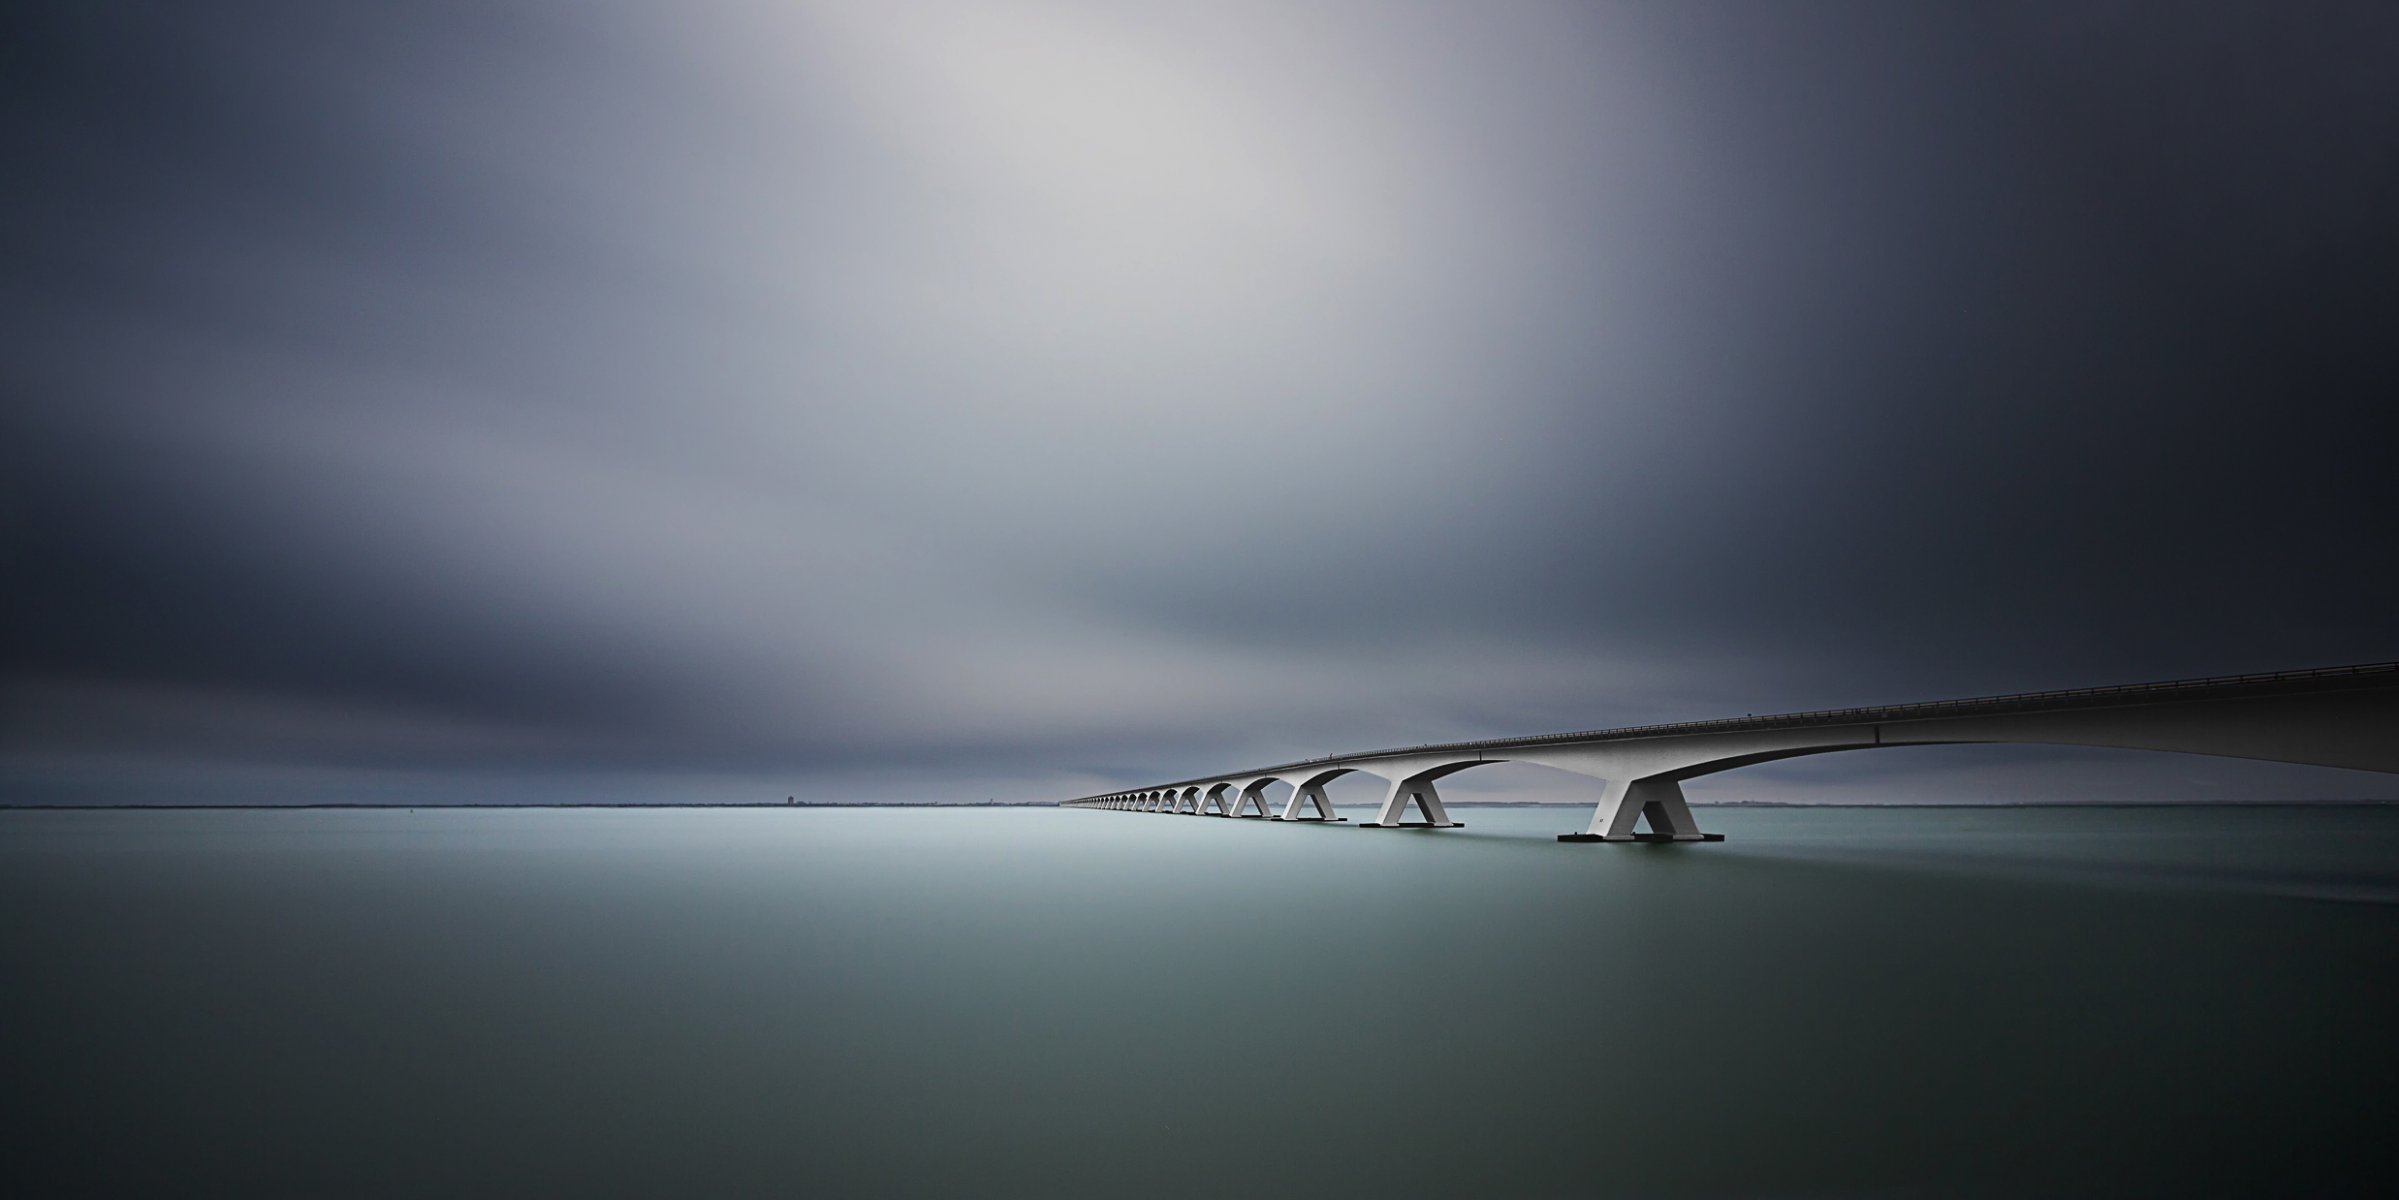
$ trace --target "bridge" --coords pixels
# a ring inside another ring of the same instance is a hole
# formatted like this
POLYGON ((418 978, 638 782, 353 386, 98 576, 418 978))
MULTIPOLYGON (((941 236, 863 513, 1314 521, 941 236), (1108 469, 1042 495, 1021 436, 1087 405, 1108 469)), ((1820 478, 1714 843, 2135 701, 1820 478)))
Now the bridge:
POLYGON ((2160 750, 2399 773, 2399 661, 2268 673, 1702 721, 1376 750, 1206 776, 1063 801, 1061 807, 1340 823, 1323 788, 1332 780, 1355 772, 1381 778, 1388 787, 1372 828, 1456 828, 1435 785, 1448 776, 1494 762, 1532 763, 1590 777, 1602 784, 1596 811, 1584 833, 1560 835, 1561 842, 1719 842, 1723 835, 1700 832, 1680 788, 1683 780, 1801 755, 1897 746, 2020 743, 2160 750), (1279 815, 1269 811, 1265 789, 1279 782, 1293 789, 1279 815))

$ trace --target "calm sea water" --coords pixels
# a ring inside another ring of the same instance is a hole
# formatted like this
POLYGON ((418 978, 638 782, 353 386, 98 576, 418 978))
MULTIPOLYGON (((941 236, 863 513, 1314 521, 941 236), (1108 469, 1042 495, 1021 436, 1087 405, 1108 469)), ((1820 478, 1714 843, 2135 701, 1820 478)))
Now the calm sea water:
POLYGON ((2320 809, 1700 810, 1725 845, 1641 848, 1556 844, 1587 812, 1461 808, 1466 831, 1428 833, 1064 810, 0 812, 0 1071, 8 1194, 260 1195, 1665 1196, 2388 1194, 2399 1121, 2399 811, 2320 809))

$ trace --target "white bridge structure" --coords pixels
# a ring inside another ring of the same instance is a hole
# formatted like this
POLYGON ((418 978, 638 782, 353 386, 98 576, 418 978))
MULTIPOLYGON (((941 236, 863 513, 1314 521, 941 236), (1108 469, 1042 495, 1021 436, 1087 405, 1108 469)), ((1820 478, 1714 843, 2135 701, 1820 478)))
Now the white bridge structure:
POLYGON ((1348 754, 1190 779, 1064 801, 1063 808, 1340 822, 1325 793, 1326 783, 1353 772, 1379 777, 1389 785, 1372 828, 1454 828, 1436 782, 1470 768, 1501 762, 1533 763, 1591 777, 1602 783, 1596 811, 1585 833, 1560 835, 1561 842, 1687 842, 1723 840, 1698 828, 1679 786, 1690 778, 1796 756, 1884 747, 1977 743, 2024 743, 2160 750, 2399 773, 2399 662, 1716 720, 1421 746, 1348 754), (1270 812, 1265 791, 1278 782, 1293 789, 1279 815, 1270 812), (1423 819, 1406 820, 1411 806, 1423 819))

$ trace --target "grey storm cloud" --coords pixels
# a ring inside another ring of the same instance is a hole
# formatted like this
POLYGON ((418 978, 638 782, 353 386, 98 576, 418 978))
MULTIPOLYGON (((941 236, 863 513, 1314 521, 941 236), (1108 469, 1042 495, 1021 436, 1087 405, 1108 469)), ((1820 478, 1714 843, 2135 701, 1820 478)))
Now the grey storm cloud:
MULTIPOLYGON (((2399 16, 2386 5, 742 3, 18 5, 0 64, 2 192, 0 783, 29 799, 482 794, 1049 796, 1307 753, 1446 738, 2396 657, 2388 430, 2399 291, 2399 16)), ((1792 788, 1837 787, 1856 763, 1790 767, 1792 788)))

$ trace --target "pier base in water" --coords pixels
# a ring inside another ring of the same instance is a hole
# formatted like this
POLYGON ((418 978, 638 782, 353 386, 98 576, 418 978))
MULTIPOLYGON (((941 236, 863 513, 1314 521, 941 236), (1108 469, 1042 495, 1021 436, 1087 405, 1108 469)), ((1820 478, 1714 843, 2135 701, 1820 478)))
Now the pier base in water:
POLYGON ((1557 841, 1576 843, 1634 843, 1667 844, 1682 842, 1723 842, 1726 835, 1719 833, 1703 833, 1694 837, 1655 833, 1634 833, 1618 837, 1610 837, 1586 833, 1557 835, 1557 841))

